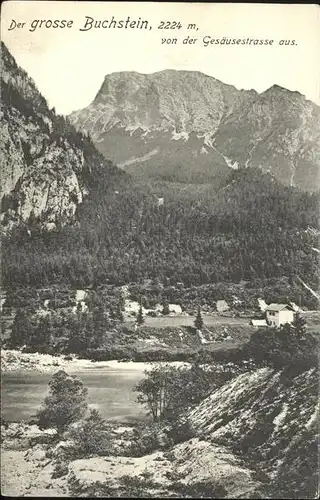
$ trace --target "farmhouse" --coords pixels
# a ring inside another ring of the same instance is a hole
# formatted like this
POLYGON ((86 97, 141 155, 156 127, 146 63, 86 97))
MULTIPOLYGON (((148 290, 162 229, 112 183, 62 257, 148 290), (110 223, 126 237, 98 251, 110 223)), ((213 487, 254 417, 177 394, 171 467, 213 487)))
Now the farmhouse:
POLYGON ((173 313, 178 315, 182 314, 182 309, 180 305, 176 304, 170 304, 168 305, 170 313, 173 313))
POLYGON ((217 312, 221 313, 227 311, 229 308, 228 303, 224 300, 217 300, 216 305, 217 312))
POLYGON ((280 304, 272 303, 267 306, 266 311, 266 320, 269 326, 274 327, 278 327, 278 328, 282 325, 293 322, 294 318, 294 312, 291 306, 284 304, 280 304))

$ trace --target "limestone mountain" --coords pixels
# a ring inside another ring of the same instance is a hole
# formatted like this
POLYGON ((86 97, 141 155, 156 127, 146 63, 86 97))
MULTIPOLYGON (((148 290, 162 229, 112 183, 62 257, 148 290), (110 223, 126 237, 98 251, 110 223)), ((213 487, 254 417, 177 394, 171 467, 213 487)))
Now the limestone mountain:
POLYGON ((107 180, 126 177, 126 175, 109 162, 108 163, 96 149, 89 138, 77 132, 68 120, 48 108, 46 101, 39 92, 34 83, 24 70, 20 68, 4 44, 2 42, 1 47, 2 72, 1 77, 2 103, 1 115, 2 125, 0 135, 1 191, 1 221, 5 231, 19 224, 30 228, 35 221, 42 227, 50 229, 73 222, 77 208, 89 192, 91 187, 101 175, 107 180))
POLYGON ((71 122, 79 129, 90 133, 99 150, 127 171, 134 173, 137 177, 197 183, 217 180, 227 175, 231 168, 248 167, 258 167, 270 172, 283 183, 309 190, 315 189, 320 163, 320 108, 300 94, 275 86, 260 94, 253 90, 239 90, 216 79, 196 71, 165 70, 152 74, 142 74, 134 72, 123 72, 107 75, 93 102, 89 106, 70 115, 71 122))

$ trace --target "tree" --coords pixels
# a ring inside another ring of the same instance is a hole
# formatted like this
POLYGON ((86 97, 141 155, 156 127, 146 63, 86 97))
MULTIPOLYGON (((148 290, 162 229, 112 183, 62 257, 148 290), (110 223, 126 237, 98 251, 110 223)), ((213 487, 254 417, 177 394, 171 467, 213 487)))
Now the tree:
POLYGON ((145 320, 144 319, 142 305, 142 303, 140 303, 139 311, 138 312, 137 319, 136 321, 139 326, 143 324, 145 320))
POLYGON ((292 328, 293 328, 297 336, 303 337, 306 333, 306 320, 297 312, 294 316, 294 320, 292 324, 292 328))
POLYGON ((254 360, 255 364, 259 366, 272 366, 277 369, 289 366, 297 368, 295 369, 316 366, 318 362, 317 355, 319 344, 318 339, 310 332, 307 333, 303 319, 299 318, 292 324, 285 324, 280 329, 272 328, 258 330, 251 335, 250 339, 241 349, 242 353, 242 357, 246 359, 250 358, 254 360))
POLYGON ((134 391, 138 393, 137 401, 146 407, 149 415, 151 415, 154 421, 175 421, 183 412, 196 405, 208 395, 215 388, 224 383, 230 378, 229 374, 223 374, 219 376, 214 370, 206 370, 195 362, 191 367, 179 367, 168 365, 157 365, 153 368, 145 372, 146 377, 135 386, 134 391))
POLYGON ((203 318, 202 318, 200 306, 198 306, 197 314, 195 320, 194 324, 196 329, 198 330, 202 330, 203 326, 203 318))
POLYGON ((89 324, 89 316, 85 313, 80 312, 76 315, 72 314, 67 322, 68 339, 66 343, 66 349, 68 353, 75 353, 80 354, 86 351, 94 337, 93 326, 89 324))
POLYGON ((70 376, 63 369, 54 374, 49 384, 49 393, 45 398, 42 407, 37 414, 39 427, 43 429, 48 428, 55 428, 59 437, 61 437, 71 424, 83 418, 86 413, 88 408, 87 399, 87 390, 83 385, 82 381, 76 376, 70 376))
POLYGON ((154 421, 163 420, 170 405, 169 383, 172 372, 168 366, 164 365, 157 365, 149 371, 145 371, 146 377, 139 382, 134 388, 134 391, 138 393, 137 401, 146 407, 149 415, 151 415, 154 421))
POLYGON ((119 307, 117 311, 117 316, 118 320, 122 323, 124 322, 124 315, 120 307, 119 307))
POLYGON ((163 305, 162 314, 164 315, 168 315, 170 312, 169 305, 166 301, 163 305))
POLYGON ((94 333, 91 344, 91 347, 99 347, 102 345, 105 334, 109 324, 104 305, 101 301, 93 310, 93 323, 94 333))
POLYGON ((19 347, 29 343, 33 329, 33 326, 31 322, 31 317, 29 313, 24 309, 19 308, 16 314, 13 322, 11 335, 9 341, 9 347, 14 348, 19 347))
POLYGON ((124 322, 124 313, 123 315, 124 306, 123 301, 120 296, 120 298, 117 305, 116 310, 116 316, 118 320, 122 323, 124 322))
POLYGON ((29 343, 28 343, 31 348, 37 350, 41 349, 41 352, 49 352, 52 346, 53 334, 53 328, 52 321, 50 316, 44 316, 39 319, 38 324, 34 328, 30 336, 29 343))

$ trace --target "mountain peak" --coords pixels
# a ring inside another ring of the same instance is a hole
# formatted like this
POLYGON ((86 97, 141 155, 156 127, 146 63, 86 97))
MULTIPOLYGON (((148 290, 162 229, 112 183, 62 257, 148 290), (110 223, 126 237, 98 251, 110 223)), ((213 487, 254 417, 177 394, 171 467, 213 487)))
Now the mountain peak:
POLYGON ((277 84, 274 84, 262 93, 263 94, 276 94, 286 96, 292 96, 299 97, 306 100, 306 96, 297 91, 293 91, 285 88, 277 84))
POLYGON ((232 168, 245 167, 260 167, 265 171, 270 171, 285 184, 295 185, 314 190, 314 176, 319 166, 319 147, 316 140, 320 127, 317 107, 298 92, 292 92, 276 84, 260 94, 252 90, 239 90, 199 71, 165 69, 154 73, 122 72, 106 75, 102 85, 93 102, 86 108, 71 114, 70 119, 79 128, 90 133, 100 151, 128 171, 142 175, 190 182, 191 178, 200 182, 207 182, 216 177, 217 171, 228 171, 232 168))

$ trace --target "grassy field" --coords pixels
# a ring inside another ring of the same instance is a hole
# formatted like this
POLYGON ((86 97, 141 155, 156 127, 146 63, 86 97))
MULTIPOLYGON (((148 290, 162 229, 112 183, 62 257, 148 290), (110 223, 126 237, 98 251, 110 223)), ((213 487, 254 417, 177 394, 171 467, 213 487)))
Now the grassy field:
MULTIPOLYGON (((169 316, 155 317, 145 316, 144 318, 145 320, 144 325, 154 328, 175 327, 175 328, 184 327, 193 327, 195 318, 194 316, 179 315, 175 316, 169 316)), ((208 327, 215 326, 231 326, 235 327, 240 326, 245 326, 250 327, 250 318, 241 318, 227 317, 212 315, 203 315, 204 325, 208 327)), ((135 318, 129 318, 128 323, 133 323, 136 321, 135 318)))

